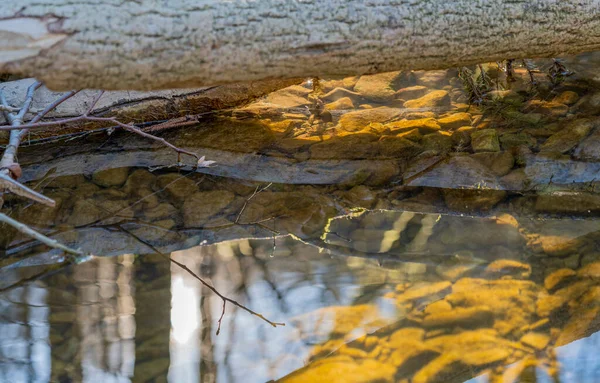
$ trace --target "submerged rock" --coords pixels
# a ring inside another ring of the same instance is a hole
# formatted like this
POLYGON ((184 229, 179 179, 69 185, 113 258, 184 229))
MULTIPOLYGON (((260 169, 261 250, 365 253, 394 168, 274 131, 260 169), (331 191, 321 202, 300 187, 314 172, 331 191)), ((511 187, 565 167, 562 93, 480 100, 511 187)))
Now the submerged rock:
POLYGON ((564 287, 564 284, 569 282, 573 280, 577 273, 573 269, 563 268, 553 272, 546 276, 544 280, 544 287, 549 291, 553 291, 558 288, 564 287))
POLYGON ((422 186, 446 188, 485 190, 497 190, 501 188, 496 176, 490 169, 469 156, 460 155, 462 156, 453 156, 440 162, 438 157, 433 157, 424 163, 423 170, 407 180, 406 184, 410 186, 422 186))
POLYGON ((216 191, 197 192, 188 197, 183 204, 183 218, 185 227, 200 227, 206 224, 207 220, 220 212, 234 200, 235 196, 232 192, 227 191, 215 190, 216 191))
POLYGON ((430 91, 427 87, 420 85, 416 85, 400 89, 395 93, 396 99, 407 100, 420 98, 430 91))
POLYGON ((128 177, 129 171, 130 169, 126 167, 116 168, 100 171, 94 172, 92 175, 92 181, 96 184, 103 187, 119 187, 125 183, 128 177))
MULTIPOLYGON (((586 161, 600 161, 600 129, 596 128, 594 132, 580 143, 574 151, 573 156, 576 159, 586 161)), ((600 122, 597 124, 600 125, 600 122)))
POLYGON ((588 135, 595 125, 593 121, 586 119, 579 119, 572 122, 558 132, 549 137, 539 149, 543 152, 549 152, 566 153, 575 147, 582 139, 588 135))
POLYGON ((385 157, 401 158, 406 159, 414 157, 423 151, 422 146, 410 140, 396 136, 383 136, 379 142, 379 149, 382 156, 385 157))
POLYGON ((538 195, 535 205, 535 210, 539 212, 567 214, 594 214, 600 212, 600 195, 595 193, 583 192, 574 192, 563 191, 559 192, 538 195))
POLYGON ((557 95, 553 100, 553 102, 560 104, 564 104, 570 106, 574 104, 579 100, 579 96, 576 92, 572 91, 565 91, 557 95))
POLYGON ((422 109, 430 109, 447 106, 450 106, 451 102, 450 96, 447 91, 443 90, 439 90, 437 91, 433 91, 417 99, 407 101, 403 104, 405 108, 422 109))
POLYGON ((349 132, 355 132, 361 130, 370 124, 376 122, 387 122, 402 113, 400 109, 385 107, 377 107, 379 108, 366 109, 349 112, 340 117, 339 124, 340 129, 349 132))
POLYGON ((433 152, 437 154, 444 154, 450 152, 452 148, 453 144, 452 139, 447 132, 440 132, 436 133, 426 134, 422 139, 420 143, 423 147, 424 150, 433 152))
POLYGON ((495 175, 500 177, 508 174, 513 167, 515 162, 513 155, 509 152, 506 151, 502 152, 489 152, 475 153, 472 157, 489 168, 495 175))
POLYGON ((446 117, 440 118, 437 121, 443 130, 453 130, 465 126, 471 126, 471 114, 463 112, 458 113, 453 113, 446 117))
POLYGON ((424 118, 422 119, 404 120, 396 121, 386 124, 385 127, 389 128, 391 133, 394 134, 410 131, 414 129, 418 129, 421 134, 427 134, 441 130, 439 124, 432 118, 424 118))
POLYGON ((382 102, 393 100, 396 91, 402 78, 402 72, 389 72, 362 76, 354 86, 354 91, 358 92, 364 97, 375 101, 382 102))
POLYGON ((444 200, 447 207, 453 210, 463 212, 486 211, 491 209, 505 198, 507 194, 506 191, 500 190, 481 190, 459 189, 443 189, 444 200))
POLYGON ((325 105, 325 110, 333 111, 338 110, 351 110, 355 108, 355 107, 352 101, 349 97, 343 97, 341 98, 325 105))
POLYGON ((494 317, 493 313, 488 306, 474 306, 476 307, 463 308, 457 307, 449 311, 427 315, 423 320, 422 325, 427 328, 447 328, 460 327, 464 329, 471 329, 481 327, 490 327, 493 325, 494 317))
POLYGON ((471 146, 475 152, 496 152, 500 151, 500 145, 498 135, 496 130, 492 129, 483 129, 474 131, 471 135, 471 146))

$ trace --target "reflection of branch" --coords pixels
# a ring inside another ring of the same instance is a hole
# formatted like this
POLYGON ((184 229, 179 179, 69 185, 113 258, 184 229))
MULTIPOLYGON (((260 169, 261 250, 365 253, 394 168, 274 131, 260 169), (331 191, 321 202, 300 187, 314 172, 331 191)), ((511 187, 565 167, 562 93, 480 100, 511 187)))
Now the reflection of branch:
POLYGON ((222 312, 218 324, 216 335, 219 335, 222 319, 225 313, 226 303, 228 302, 263 320, 274 327, 281 326, 285 326, 285 323, 278 322, 274 322, 268 319, 261 314, 256 312, 232 299, 223 295, 211 285, 205 281, 184 264, 175 260, 169 256, 159 251, 157 248, 143 240, 134 234, 122 227, 117 227, 122 231, 129 235, 141 243, 145 245, 165 259, 175 264, 187 272, 223 300, 222 312))
POLYGON ((16 229, 22 233, 39 241, 40 242, 45 244, 50 247, 62 250, 70 254, 79 255, 84 255, 81 251, 70 248, 32 229, 28 226, 13 219, 2 213, 0 213, 0 221, 9 225, 16 229))
POLYGON ((268 188, 273 184, 271 183, 270 183, 264 187, 259 189, 258 185, 255 190, 251 196, 246 199, 243 205, 234 222, 234 223, 238 223, 250 200, 252 199, 258 194, 262 192, 268 188))

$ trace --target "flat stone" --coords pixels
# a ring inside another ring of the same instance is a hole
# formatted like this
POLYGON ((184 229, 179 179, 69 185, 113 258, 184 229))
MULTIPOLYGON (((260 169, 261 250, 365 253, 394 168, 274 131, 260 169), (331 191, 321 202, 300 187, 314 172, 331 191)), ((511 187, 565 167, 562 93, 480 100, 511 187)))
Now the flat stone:
POLYGON ((414 129, 409 131, 397 134, 396 137, 410 140, 414 142, 418 142, 422 139, 423 135, 420 133, 419 129, 414 129))
POLYGON ((380 137, 371 133, 358 133, 341 137, 337 137, 311 145, 310 150, 310 159, 329 159, 333 160, 346 159, 359 159, 376 157, 379 152, 380 147, 376 140, 380 137))
MULTIPOLYGON (((448 84, 449 70, 428 70, 426 71, 417 71, 413 72, 413 73, 417 80, 418 84, 425 86, 428 88, 440 88, 448 84)), ((453 74, 456 75, 456 72, 453 74)))
POLYGON ((551 315, 557 312, 569 303, 577 300, 589 289, 590 283, 589 281, 579 281, 558 290, 552 294, 540 295, 536 303, 536 311, 538 316, 543 318, 551 315))
POLYGON ((537 147, 537 140, 530 135, 524 132, 520 132, 518 133, 507 133, 500 135, 499 140, 501 147, 505 150, 521 146, 526 146, 531 149, 537 147))
POLYGON ((439 157, 434 157, 428 160, 424 160, 420 172, 410 178, 406 175, 406 184, 412 186, 423 186, 447 188, 482 190, 495 190, 502 189, 495 174, 487 167, 469 156, 453 156, 445 160, 439 161, 439 157))
POLYGON ((579 277, 585 277, 597 279, 600 278, 600 262, 594 262, 584 266, 576 272, 579 277))
POLYGON ((436 358, 426 365, 413 376, 412 383, 422 383, 445 382, 449 382, 454 381, 455 377, 465 373, 463 372, 471 370, 461 359, 459 354, 449 353, 451 354, 443 354, 436 358))
POLYGON ((550 256, 554 256, 563 257, 578 251, 582 244, 578 239, 574 239, 570 237, 550 235, 542 235, 532 244, 534 247, 538 245, 541 251, 550 256))
POLYGON ((446 206, 450 209, 455 211, 468 213, 478 211, 482 212, 489 211, 506 197, 507 193, 502 190, 483 190, 461 189, 444 189, 442 192, 446 206))
POLYGON ((527 103, 525 110, 529 112, 540 113, 544 115, 550 116, 552 118, 556 118, 564 116, 568 113, 569 108, 567 105, 553 101, 532 100, 527 103))
POLYGON ((311 104, 307 97, 311 90, 311 89, 304 87, 300 85, 295 85, 270 93, 266 98, 267 102, 281 107, 288 108, 296 108, 311 104))
POLYGON ((157 177, 156 182, 158 188, 163 189, 170 199, 177 203, 181 203, 189 196, 198 191, 198 185, 193 180, 178 173, 169 173, 157 177))

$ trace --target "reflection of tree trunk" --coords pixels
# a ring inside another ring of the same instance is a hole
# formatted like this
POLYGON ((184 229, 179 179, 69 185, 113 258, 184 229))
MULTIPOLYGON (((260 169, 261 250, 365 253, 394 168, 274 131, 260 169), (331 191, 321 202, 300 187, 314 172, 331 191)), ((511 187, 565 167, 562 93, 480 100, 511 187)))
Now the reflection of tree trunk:
MULTIPOLYGON (((212 383, 216 381, 217 373, 217 366, 215 362, 214 345, 212 339, 214 332, 214 320, 218 320, 218 317, 214 318, 212 314, 211 305, 212 298, 213 293, 206 286, 202 285, 200 289, 200 302, 201 324, 202 328, 200 337, 201 341, 200 347, 201 347, 200 353, 201 357, 200 364, 200 382, 212 383)), ((205 257, 204 261, 212 263, 212 257, 205 257)), ((204 277, 205 273, 200 275, 204 277)))
POLYGON ((135 331, 132 281, 133 255, 129 254, 114 258, 97 258, 93 261, 81 264, 76 269, 75 274, 78 290, 78 310, 77 321, 79 325, 82 340, 80 344, 81 366, 84 380, 97 381, 102 381, 112 376, 132 376, 135 359, 135 352, 133 342, 135 331))

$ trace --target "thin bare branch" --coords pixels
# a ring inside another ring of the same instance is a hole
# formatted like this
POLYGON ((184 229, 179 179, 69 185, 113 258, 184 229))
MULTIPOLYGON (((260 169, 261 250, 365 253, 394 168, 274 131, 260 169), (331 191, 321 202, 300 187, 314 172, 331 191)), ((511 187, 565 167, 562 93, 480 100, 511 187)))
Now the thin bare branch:
MULTIPOLYGON (((161 253, 158 253, 171 262, 175 264, 187 272, 216 294, 220 298, 224 301, 228 302, 240 308, 270 324, 270 325, 274 327, 281 326, 285 326, 285 323, 279 322, 273 322, 266 318, 261 314, 256 312, 241 304, 236 301, 229 298, 223 295, 219 292, 211 285, 206 282, 200 277, 196 274, 184 264, 173 259, 172 258, 161 253)), ((220 325, 217 331, 217 336, 220 331, 220 325)))
MULTIPOLYGON (((16 130, 11 131, 8 144, 0 161, 0 188, 9 192, 52 207, 55 206, 55 202, 51 199, 27 187, 16 181, 20 175, 21 171, 20 167, 16 160, 16 155, 22 138, 28 131, 22 124, 23 118, 30 108, 35 90, 41 86, 41 82, 36 82, 28 87, 26 99, 23 105, 19 110, 18 114, 5 112, 6 118, 16 130)), ((2 91, 0 91, 0 103, 4 106, 9 106, 2 91)))
POLYGON ((260 189, 258 185, 255 190, 251 196, 246 199, 243 205, 234 222, 235 223, 239 223, 239 221, 242 215, 251 199, 252 199, 258 194, 262 192, 268 188, 273 184, 271 182, 264 187, 260 189))
POLYGON ((85 112, 85 116, 88 116, 93 110, 97 103, 100 99, 104 93, 104 90, 101 90, 96 96, 93 100, 87 111, 85 112))
POLYGON ((50 247, 54 248, 59 249, 67 253, 75 255, 82 256, 83 254, 80 250, 76 250, 62 244, 57 241, 46 236, 34 230, 28 226, 15 220, 8 216, 0 212, 0 222, 6 223, 14 228, 20 232, 41 242, 45 244, 50 247))
POLYGON ((20 110, 13 120, 14 121, 18 121, 20 126, 22 124, 26 113, 29 111, 31 104, 33 100, 33 96, 36 90, 43 84, 37 80, 36 82, 29 86, 27 91, 26 98, 20 110))
POLYGON ((75 91, 71 91, 66 93, 58 99, 52 103, 50 104, 43 110, 34 117, 27 125, 33 124, 38 122, 39 121, 47 114, 65 101, 77 94, 79 90, 75 91))
POLYGON ((12 193, 19 196, 45 205, 51 207, 55 207, 55 201, 52 199, 47 197, 42 194, 37 192, 13 179, 9 174, 11 172, 7 169, 0 169, 0 188, 4 190, 12 193))
POLYGON ((261 314, 252 310, 236 301, 221 294, 218 290, 195 273, 184 264, 175 260, 169 256, 159 251, 157 248, 143 240, 133 233, 120 226, 119 227, 120 230, 128 234, 139 242, 145 245, 165 259, 181 268, 203 284, 220 298, 223 300, 223 308, 221 316, 218 322, 218 328, 216 332, 217 336, 220 332, 221 322, 225 312, 226 303, 228 302, 265 321, 273 327, 281 326, 285 326, 285 323, 279 322, 274 322, 268 319, 261 314))

